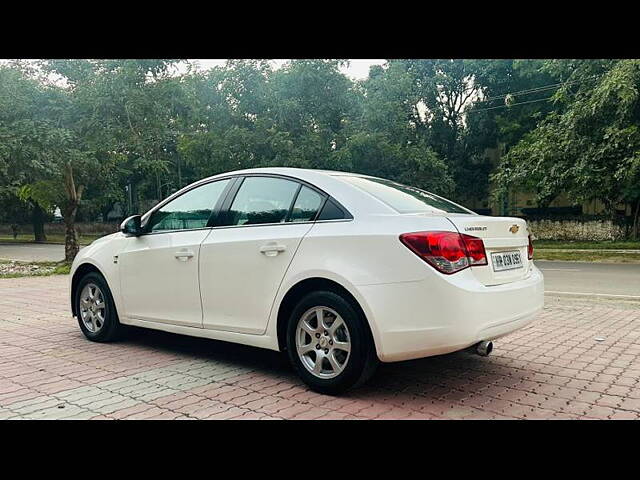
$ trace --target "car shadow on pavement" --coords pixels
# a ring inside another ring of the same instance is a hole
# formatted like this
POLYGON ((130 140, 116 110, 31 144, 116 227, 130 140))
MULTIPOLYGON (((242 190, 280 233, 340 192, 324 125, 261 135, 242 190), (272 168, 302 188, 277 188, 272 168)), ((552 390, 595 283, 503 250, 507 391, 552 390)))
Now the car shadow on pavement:
POLYGON ((203 359, 237 364, 239 368, 265 370, 273 370, 285 372, 290 370, 287 357, 279 352, 250 346, 228 342, 189 336, 154 330, 135 327, 128 327, 128 331, 122 342, 153 348, 168 353, 184 356, 184 360, 203 359))
MULTIPOLYGON (((464 351, 415 360, 380 365, 375 375, 363 386, 345 393, 341 397, 364 401, 376 401, 384 397, 391 398, 401 406, 405 401, 418 405, 431 403, 441 408, 444 403, 457 401, 484 390, 498 379, 512 376, 508 366, 503 365, 500 357, 483 357, 464 351)), ((285 354, 278 352, 244 345, 133 327, 122 342, 128 345, 134 345, 181 357, 185 360, 207 360, 229 364, 281 380, 301 389, 308 390, 294 372, 285 354)))

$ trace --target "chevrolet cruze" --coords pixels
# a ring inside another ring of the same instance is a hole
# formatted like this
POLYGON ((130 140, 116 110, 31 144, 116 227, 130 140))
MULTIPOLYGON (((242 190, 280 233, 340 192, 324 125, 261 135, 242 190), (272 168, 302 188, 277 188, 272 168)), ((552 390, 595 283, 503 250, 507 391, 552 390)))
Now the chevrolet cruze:
POLYGON ((525 220, 515 218, 481 216, 457 204, 423 190, 384 179, 350 173, 284 168, 266 168, 237 171, 210 177, 183 188, 141 216, 130 217, 121 224, 121 231, 101 238, 79 252, 71 269, 71 305, 82 332, 91 341, 105 342, 115 339, 126 325, 233 342, 287 352, 294 369, 312 389, 334 394, 367 381, 377 364, 437 355, 473 347, 481 354, 489 354, 493 340, 528 324, 543 307, 543 276, 532 262, 533 248, 525 220))

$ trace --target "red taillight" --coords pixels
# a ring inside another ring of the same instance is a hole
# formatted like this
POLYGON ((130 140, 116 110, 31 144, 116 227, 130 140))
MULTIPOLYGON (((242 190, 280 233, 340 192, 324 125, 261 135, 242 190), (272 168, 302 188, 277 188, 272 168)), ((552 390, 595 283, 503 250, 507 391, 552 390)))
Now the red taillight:
POLYGON ((530 234, 528 237, 528 259, 531 260, 533 259, 534 250, 531 236, 530 234))
POLYGON ((482 239, 464 234, 460 234, 466 246, 471 266, 478 265, 487 265, 487 259, 485 250, 484 245, 482 239))
POLYGON ((473 265, 487 265, 487 259, 483 243, 480 238, 454 232, 414 232, 400 235, 400 241, 425 261, 443 273, 451 274, 473 265))

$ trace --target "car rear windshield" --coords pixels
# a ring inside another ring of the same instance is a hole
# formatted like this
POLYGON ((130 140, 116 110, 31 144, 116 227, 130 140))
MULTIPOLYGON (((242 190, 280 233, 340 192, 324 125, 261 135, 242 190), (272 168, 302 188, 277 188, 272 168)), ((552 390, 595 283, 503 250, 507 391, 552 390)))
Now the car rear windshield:
POLYGON ((452 213, 473 214, 475 213, 441 197, 417 188, 404 185, 388 180, 371 177, 349 176, 341 176, 341 179, 363 190, 391 207, 401 213, 415 213, 439 211, 446 213, 452 213))

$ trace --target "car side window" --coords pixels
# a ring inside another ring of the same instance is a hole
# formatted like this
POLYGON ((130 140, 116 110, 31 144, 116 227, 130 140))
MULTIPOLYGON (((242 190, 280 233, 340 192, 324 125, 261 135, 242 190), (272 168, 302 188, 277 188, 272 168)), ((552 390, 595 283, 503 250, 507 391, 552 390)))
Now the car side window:
POLYGON ((314 220, 323 202, 324 197, 315 191, 303 185, 297 197, 290 215, 287 221, 292 222, 302 222, 314 220))
POLYGON ((202 185, 190 190, 153 212, 147 225, 147 230, 152 232, 176 230, 196 229, 206 227, 212 212, 230 179, 225 179, 202 185))
POLYGON ((280 178, 270 177, 246 177, 239 189, 231 205, 228 215, 227 225, 246 225, 280 223, 284 222, 300 184, 296 182, 280 178))

